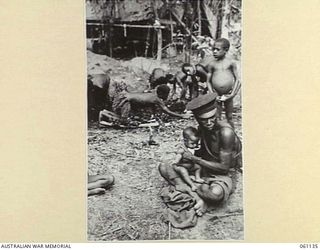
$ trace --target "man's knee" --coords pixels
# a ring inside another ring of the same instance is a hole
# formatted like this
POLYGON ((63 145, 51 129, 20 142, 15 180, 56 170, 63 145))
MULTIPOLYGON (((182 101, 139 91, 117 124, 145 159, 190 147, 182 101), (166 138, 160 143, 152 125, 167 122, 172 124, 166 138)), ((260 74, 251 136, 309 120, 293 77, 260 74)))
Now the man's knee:
POLYGON ((160 171, 161 176, 165 178, 166 174, 167 170, 166 172, 167 167, 166 164, 162 163, 160 163, 158 167, 159 173, 160 171))
POLYGON ((199 188, 199 192, 201 196, 207 200, 213 201, 213 202, 222 200, 224 196, 224 192, 221 186, 216 184, 210 186, 206 184, 202 184, 199 188))
POLYGON ((224 192, 221 186, 219 185, 212 185, 210 189, 210 191, 211 191, 213 195, 217 197, 217 200, 221 200, 223 198, 224 194, 224 192))

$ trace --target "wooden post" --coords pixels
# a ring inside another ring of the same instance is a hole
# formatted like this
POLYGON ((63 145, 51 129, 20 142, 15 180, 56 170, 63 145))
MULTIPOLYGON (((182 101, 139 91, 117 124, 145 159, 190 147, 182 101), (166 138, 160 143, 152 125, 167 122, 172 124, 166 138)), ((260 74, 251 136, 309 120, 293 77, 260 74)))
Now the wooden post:
MULTIPOLYGON (((109 50, 109 57, 113 58, 111 57, 113 57, 113 46, 112 42, 113 36, 113 27, 110 25, 108 25, 108 34, 109 50)), ((113 23, 113 21, 110 22, 113 23)))
MULTIPOLYGON (((160 28, 156 28, 157 36, 157 60, 161 61, 162 49, 162 30, 160 28)), ((154 2, 152 2, 152 6, 155 17, 155 21, 160 23, 158 14, 157 10, 154 5, 154 2)), ((159 26, 161 26, 160 24, 159 26)))
POLYGON ((201 21, 202 21, 201 16, 201 0, 198 0, 197 4, 198 14, 199 28, 198 36, 201 36, 201 28, 202 30, 201 21))
MULTIPOLYGON (((190 63, 191 51, 192 36, 193 36, 191 32, 190 32, 192 29, 192 22, 194 19, 194 15, 192 16, 192 20, 191 20, 189 15, 188 15, 186 19, 186 23, 185 25, 187 29, 186 29, 188 34, 186 38, 186 42, 185 57, 185 61, 186 63, 190 63)), ((184 15, 189 14, 188 12, 188 2, 185 2, 184 7, 184 15)))
POLYGON ((147 57, 148 51, 150 44, 149 42, 150 38, 151 29, 149 27, 146 39, 146 44, 144 56, 147 57))
POLYGON ((197 42, 198 41, 196 37, 192 35, 190 31, 186 25, 186 24, 182 22, 176 14, 171 11, 169 11, 173 14, 172 15, 181 25, 187 32, 187 33, 191 35, 192 39, 197 42))
POLYGON ((157 60, 161 60, 162 50, 162 30, 160 29, 156 29, 157 33, 157 60))
POLYGON ((171 43, 173 43, 173 28, 172 19, 172 15, 170 11, 169 13, 170 21, 170 25, 171 39, 171 43))

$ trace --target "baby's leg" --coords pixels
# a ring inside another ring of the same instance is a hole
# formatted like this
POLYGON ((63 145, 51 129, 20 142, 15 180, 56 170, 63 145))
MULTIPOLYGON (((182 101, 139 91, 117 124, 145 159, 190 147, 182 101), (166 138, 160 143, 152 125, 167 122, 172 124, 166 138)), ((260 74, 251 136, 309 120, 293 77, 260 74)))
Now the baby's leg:
POLYGON ((198 188, 193 184, 192 180, 191 180, 188 172, 184 167, 176 166, 175 169, 176 171, 181 177, 185 182, 186 183, 190 186, 192 191, 194 191, 198 188))
POLYGON ((233 110, 233 98, 232 98, 226 101, 225 102, 225 108, 226 116, 227 120, 234 129, 234 125, 232 120, 233 110))
POLYGON ((195 167, 195 181, 199 183, 204 183, 204 181, 200 176, 201 171, 201 167, 199 165, 195 164, 194 169, 195 167))

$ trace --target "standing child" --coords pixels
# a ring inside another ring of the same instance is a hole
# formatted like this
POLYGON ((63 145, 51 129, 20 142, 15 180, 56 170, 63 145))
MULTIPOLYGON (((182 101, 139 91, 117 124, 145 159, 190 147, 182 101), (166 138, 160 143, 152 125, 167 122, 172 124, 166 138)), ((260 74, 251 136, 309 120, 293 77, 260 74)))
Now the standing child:
POLYGON ((224 105, 227 119, 231 126, 234 127, 232 120, 233 106, 233 99, 239 90, 241 85, 240 83, 238 69, 235 61, 227 57, 226 55, 230 47, 230 44, 228 40, 223 38, 218 38, 215 42, 213 46, 213 60, 207 65, 208 77, 208 86, 209 92, 216 92, 218 95, 217 99, 219 103, 218 112, 218 117, 221 118, 222 107, 224 103, 224 105))
POLYGON ((200 176, 201 168, 198 164, 195 164, 191 161, 184 159, 183 158, 183 153, 187 150, 193 154, 194 154, 197 149, 199 149, 200 143, 200 139, 199 132, 193 127, 188 127, 183 130, 183 135, 184 145, 178 150, 176 158, 175 158, 173 167, 176 173, 180 175, 184 182, 191 187, 192 191, 196 191, 197 188, 192 181, 189 175, 189 173, 194 172, 195 176, 195 181, 201 183, 205 182, 204 181, 200 176))

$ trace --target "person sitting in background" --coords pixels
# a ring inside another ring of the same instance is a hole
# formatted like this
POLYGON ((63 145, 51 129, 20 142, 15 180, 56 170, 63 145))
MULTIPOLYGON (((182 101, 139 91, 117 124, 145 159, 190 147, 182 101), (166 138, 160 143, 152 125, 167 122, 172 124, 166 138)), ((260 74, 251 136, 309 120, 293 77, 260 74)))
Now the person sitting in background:
POLYGON ((117 95, 117 97, 113 101, 113 111, 118 114, 120 114, 121 123, 126 124, 128 121, 128 119, 133 107, 138 108, 142 108, 149 107, 154 111, 156 106, 160 107, 164 112, 172 116, 180 118, 187 119, 191 117, 191 114, 180 114, 172 111, 166 106, 164 101, 167 100, 170 90, 170 89, 166 84, 162 84, 155 89, 150 92, 133 92, 123 91, 117 95))

